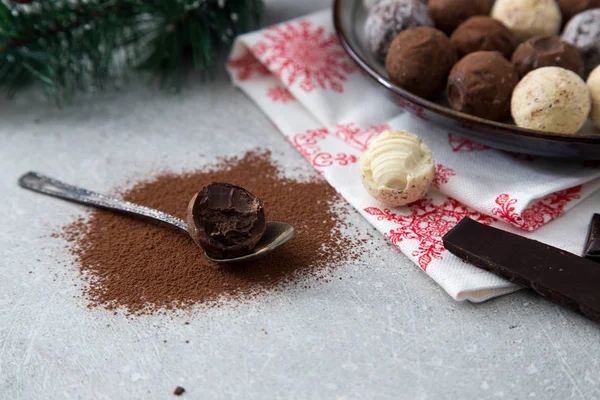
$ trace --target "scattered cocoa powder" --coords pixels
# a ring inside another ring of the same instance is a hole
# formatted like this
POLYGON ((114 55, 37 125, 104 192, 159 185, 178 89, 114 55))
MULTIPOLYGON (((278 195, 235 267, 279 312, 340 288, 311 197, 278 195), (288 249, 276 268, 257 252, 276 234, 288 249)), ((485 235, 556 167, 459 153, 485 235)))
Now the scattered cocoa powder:
POLYGON ((184 219, 188 201, 205 185, 213 181, 228 182, 242 186, 263 200, 268 220, 289 222, 297 228, 297 237, 272 255, 254 262, 215 269, 203 256, 202 252, 189 237, 167 227, 102 210, 93 210, 87 219, 81 218, 65 228, 62 234, 75 258, 84 282, 83 295, 90 307, 101 307, 111 310, 121 308, 132 315, 174 309, 185 309, 194 304, 214 305, 230 299, 241 300, 285 287, 285 283, 296 282, 300 279, 328 280, 328 271, 360 253, 356 244, 340 233, 341 219, 336 210, 340 200, 335 191, 320 177, 305 182, 284 177, 269 152, 253 151, 240 158, 226 158, 202 171, 180 174, 164 174, 138 184, 121 194, 125 199, 170 213, 184 219))

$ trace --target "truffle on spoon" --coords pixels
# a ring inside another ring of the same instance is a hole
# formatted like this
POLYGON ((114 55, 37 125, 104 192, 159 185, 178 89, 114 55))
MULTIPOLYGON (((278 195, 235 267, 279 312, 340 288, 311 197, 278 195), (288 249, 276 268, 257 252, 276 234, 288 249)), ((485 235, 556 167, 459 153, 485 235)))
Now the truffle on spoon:
POLYGON ((264 207, 261 200, 242 187, 226 183, 211 183, 205 187, 191 199, 188 207, 187 220, 190 235, 197 244, 204 249, 208 256, 215 259, 226 259, 239 257, 249 254, 259 241, 265 232, 266 226, 264 207))

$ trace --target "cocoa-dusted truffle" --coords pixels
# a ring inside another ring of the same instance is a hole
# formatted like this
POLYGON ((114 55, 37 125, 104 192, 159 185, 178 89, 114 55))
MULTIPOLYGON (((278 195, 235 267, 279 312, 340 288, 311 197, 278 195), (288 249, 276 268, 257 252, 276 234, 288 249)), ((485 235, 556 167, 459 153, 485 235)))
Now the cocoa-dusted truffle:
POLYGON ((478 51, 498 51, 509 60, 517 45, 517 41, 513 33, 499 21, 488 16, 476 16, 469 19, 459 26, 453 33, 450 39, 457 51, 459 59, 470 53, 478 51))
POLYGON ((427 7, 428 12, 435 23, 436 28, 440 29, 448 34, 452 33, 459 25, 471 17, 478 15, 486 15, 490 13, 491 7, 491 0, 429 0, 427 7))
POLYGON ((459 61, 453 68, 448 79, 447 92, 448 102, 453 109, 487 119, 497 121, 502 120, 507 114, 510 108, 511 93, 518 82, 518 75, 515 67, 498 52, 481 51, 469 54, 459 61))
POLYGON ((567 21, 576 14, 589 9, 600 8, 600 0, 558 0, 559 7, 563 16, 564 20, 567 21))
POLYGON ((457 60, 455 51, 448 37, 442 32, 436 29, 428 27, 418 27, 404 30, 393 40, 386 58, 386 69, 392 81, 401 87, 417 95, 428 98, 442 91, 449 72, 457 60))
POLYGON ((512 61, 516 68, 521 78, 531 71, 542 67, 555 66, 564 68, 572 71, 581 76, 584 71, 584 67, 582 59, 577 49, 568 43, 563 41, 557 36, 538 36, 530 39, 523 43, 517 48, 512 57, 512 61))
POLYGON ((585 75, 587 75, 598 65, 600 65, 600 8, 582 12, 574 16, 565 27, 563 32, 562 39, 575 46, 579 51, 584 63, 585 75))
POLYGON ((203 188, 190 202, 188 209, 188 224, 191 236, 204 250, 208 256, 217 259, 233 258, 249 254, 263 235, 266 229, 265 215, 262 201, 242 187, 226 183, 211 183, 203 188))
POLYGON ((390 45, 393 39, 402 31, 409 28, 421 26, 433 26, 433 22, 427 13, 426 6, 419 0, 394 0, 392 1, 382 1, 369 10, 368 16, 365 22, 365 36, 371 52, 380 60, 385 60, 390 45))

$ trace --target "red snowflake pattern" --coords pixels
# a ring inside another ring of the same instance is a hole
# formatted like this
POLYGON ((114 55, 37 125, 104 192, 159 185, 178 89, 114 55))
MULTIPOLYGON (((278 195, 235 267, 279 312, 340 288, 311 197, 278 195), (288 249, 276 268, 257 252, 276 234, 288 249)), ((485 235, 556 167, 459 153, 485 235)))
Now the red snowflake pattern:
POLYGON ((519 215, 515 210, 515 205, 519 200, 515 198, 511 198, 509 194, 502 194, 496 198, 495 202, 499 207, 494 208, 492 213, 504 221, 517 227, 527 231, 532 231, 553 220, 564 213, 564 209, 569 202, 580 198, 580 194, 582 187, 581 185, 572 188, 553 193, 537 201, 528 207, 519 215))
POLYGON ((241 81, 245 81, 251 78, 254 74, 260 76, 265 76, 270 74, 269 70, 259 61, 251 52, 247 51, 245 54, 237 58, 234 58, 227 61, 227 65, 231 68, 237 71, 237 79, 241 81))
POLYGON ((335 134, 347 143, 356 147, 362 150, 366 150, 371 141, 380 134, 391 128, 387 124, 379 125, 374 125, 367 129, 361 129, 356 127, 354 123, 347 123, 345 124, 338 124, 335 128, 335 134))
POLYGON ((276 75, 290 86, 298 82, 301 89, 308 93, 314 90, 317 86, 323 89, 330 89, 338 93, 343 93, 343 83, 347 80, 347 76, 357 68, 341 47, 334 33, 327 33, 323 27, 314 27, 311 21, 303 20, 296 22, 270 28, 264 34, 262 39, 253 46, 253 53, 265 58, 265 65, 276 75))
POLYGON ((439 190, 443 184, 447 184, 449 182, 449 178, 456 175, 454 170, 441 164, 436 164, 435 169, 435 175, 432 184, 435 188, 439 190))
POLYGON ((490 147, 469 140, 465 138, 448 133, 449 144, 454 152, 468 152, 481 151, 490 149, 490 147))
POLYGON ((284 87, 280 86, 276 86, 268 89, 267 92, 267 96, 274 102, 288 103, 289 102, 295 101, 295 99, 288 89, 284 87))
POLYGON ((381 209, 374 207, 366 208, 364 211, 371 215, 376 216, 378 220, 386 220, 398 224, 398 227, 389 231, 386 236, 391 242, 398 246, 401 242, 409 240, 418 241, 419 245, 417 250, 413 251, 412 256, 417 258, 419 266, 425 271, 434 258, 440 260, 445 249, 443 245, 442 236, 458 223, 463 217, 469 217, 488 226, 494 221, 493 217, 483 215, 468 208, 452 198, 449 198, 440 205, 435 205, 432 201, 425 199, 409 205, 410 215, 400 215, 392 213, 390 209, 381 209))
POLYGON ((354 155, 343 153, 334 154, 322 151, 320 147, 319 142, 324 139, 329 135, 329 131, 324 128, 314 130, 309 130, 305 133, 295 135, 290 138, 292 142, 301 153, 303 155, 317 168, 328 167, 334 165, 339 165, 344 166, 358 162, 358 157, 354 155))

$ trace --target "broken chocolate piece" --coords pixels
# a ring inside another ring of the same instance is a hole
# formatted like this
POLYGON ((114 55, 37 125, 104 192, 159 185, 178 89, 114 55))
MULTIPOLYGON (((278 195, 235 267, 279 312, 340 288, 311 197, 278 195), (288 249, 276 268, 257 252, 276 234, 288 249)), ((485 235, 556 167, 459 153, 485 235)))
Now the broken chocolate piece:
POLYGON ((558 304, 579 310, 589 318, 600 322, 600 268, 593 262, 549 245, 476 222, 468 218, 464 218, 443 237, 444 247, 453 254, 479 267, 494 273, 514 283, 531 288, 540 294, 558 304))
POLYGON ((226 183, 211 183, 203 188, 191 201, 188 210, 188 226, 190 226, 190 234, 209 256, 216 259, 223 259, 239 257, 250 253, 263 235, 266 229, 266 224, 263 204, 261 200, 242 187, 226 183))
POLYGON ((600 263, 600 214, 594 214, 591 221, 589 229, 586 243, 584 253, 584 257, 590 260, 595 262, 600 263))

